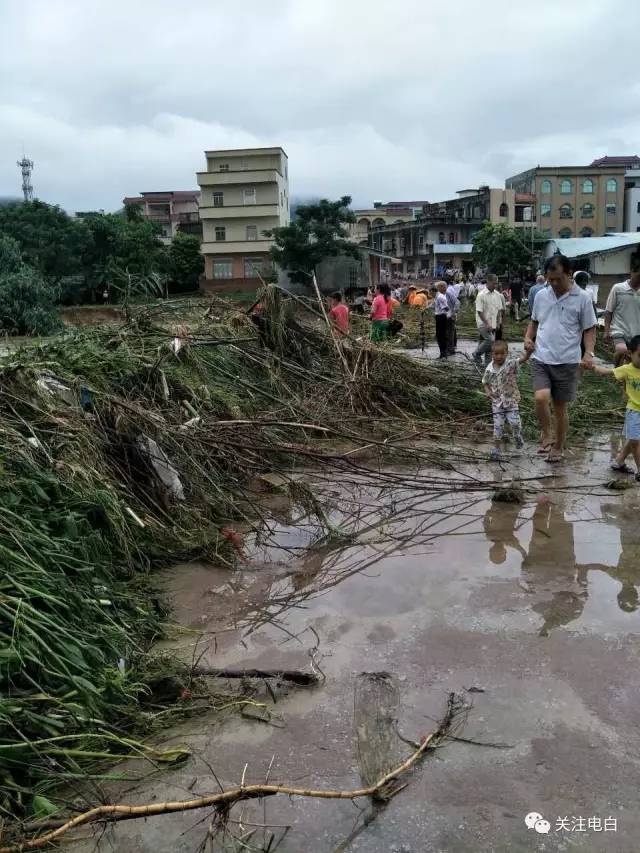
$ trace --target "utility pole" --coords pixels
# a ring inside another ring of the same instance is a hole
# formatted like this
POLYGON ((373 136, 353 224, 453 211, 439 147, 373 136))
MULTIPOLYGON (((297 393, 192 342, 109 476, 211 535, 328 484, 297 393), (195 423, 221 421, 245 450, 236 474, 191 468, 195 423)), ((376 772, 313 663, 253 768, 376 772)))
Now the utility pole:
POLYGON ((25 202, 32 201, 33 199, 33 187, 31 181, 31 173, 34 167, 34 162, 30 160, 23 154, 22 160, 17 162, 18 167, 21 169, 22 177, 22 189, 25 202))

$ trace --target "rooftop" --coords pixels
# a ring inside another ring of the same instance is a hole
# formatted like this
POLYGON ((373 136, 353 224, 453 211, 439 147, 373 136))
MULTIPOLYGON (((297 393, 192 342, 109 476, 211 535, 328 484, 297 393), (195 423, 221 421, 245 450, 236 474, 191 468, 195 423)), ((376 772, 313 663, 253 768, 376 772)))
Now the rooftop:
POLYGON ((576 238, 556 239, 549 241, 555 244, 558 252, 570 258, 574 258, 588 255, 619 251, 640 244, 640 232, 621 232, 595 238, 576 238))
POLYGON ((618 165, 623 166, 636 165, 640 165, 640 157, 637 155, 611 156, 607 155, 593 161, 590 165, 593 166, 614 166, 618 165))
POLYGON ((159 201, 182 200, 197 200, 200 195, 199 190, 191 190, 187 191, 151 191, 141 192, 139 196, 135 197, 125 197, 122 204, 140 204, 146 201, 159 201))
POLYGON ((279 146, 273 147, 263 147, 239 149, 229 149, 207 150, 205 152, 205 156, 210 157, 212 156, 223 155, 231 157, 236 156, 243 156, 260 153, 283 153, 287 157, 286 153, 283 148, 279 146))

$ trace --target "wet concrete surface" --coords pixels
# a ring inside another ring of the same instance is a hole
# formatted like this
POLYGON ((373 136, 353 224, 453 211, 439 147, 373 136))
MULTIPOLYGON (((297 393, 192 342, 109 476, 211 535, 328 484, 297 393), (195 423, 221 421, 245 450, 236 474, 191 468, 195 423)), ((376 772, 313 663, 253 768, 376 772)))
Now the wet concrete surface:
MULTIPOLYGON (((194 757, 185 765, 132 787, 106 789, 122 801, 136 803, 200 796, 217 790, 212 770, 224 785, 263 781, 271 763, 270 780, 302 787, 348 789, 360 786, 353 722, 354 682, 361 671, 389 671, 399 679, 401 702, 398 730, 416 741, 442 716, 450 690, 462 693, 472 704, 462 736, 508 747, 502 748, 452 741, 430 754, 405 780, 409 783, 345 846, 339 847, 364 818, 367 803, 279 797, 233 807, 229 831, 240 836, 255 824, 292 826, 276 849, 281 853, 355 851, 390 853, 433 851, 637 851, 640 845, 638 725, 639 685, 640 489, 607 491, 609 446, 604 442, 574 453, 553 479, 528 480, 524 504, 494 503, 486 492, 431 494, 408 483, 382 492, 369 485, 336 485, 334 520, 342 532, 357 527, 356 540, 312 546, 319 531, 299 510, 285 509, 271 520, 272 533, 262 542, 247 542, 248 563, 235 573, 200 564, 178 565, 164 577, 177 622, 199 634, 179 634, 170 643, 187 661, 197 654, 207 666, 321 670, 327 681, 313 689, 290 688, 274 705, 266 693, 274 724, 237 717, 218 727, 213 716, 191 720, 167 733, 162 743, 189 745, 194 757), (551 825, 547 835, 526 827, 524 817, 538 811, 551 825)), ((220 833, 210 847, 201 847, 211 816, 195 812, 118 824, 101 834, 98 850, 131 851, 261 850, 262 828, 246 848, 220 833)), ((548 465, 527 453, 499 471, 507 483, 513 473, 532 478, 548 474, 548 465)), ((464 470, 482 479, 497 474, 480 464, 464 470)), ((71 849, 95 849, 95 837, 71 849)))

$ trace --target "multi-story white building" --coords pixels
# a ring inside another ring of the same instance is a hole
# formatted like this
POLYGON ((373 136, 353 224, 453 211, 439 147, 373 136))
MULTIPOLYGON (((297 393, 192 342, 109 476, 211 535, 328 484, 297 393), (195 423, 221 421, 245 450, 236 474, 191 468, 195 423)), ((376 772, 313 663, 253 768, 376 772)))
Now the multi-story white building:
POLYGON ((269 251, 273 241, 264 236, 264 231, 290 224, 290 205, 288 179, 288 158, 282 147, 205 151, 207 171, 196 173, 201 192, 199 212, 203 227, 203 235, 201 247, 205 262, 204 290, 254 289, 259 283, 259 276, 269 272, 271 267, 269 251))

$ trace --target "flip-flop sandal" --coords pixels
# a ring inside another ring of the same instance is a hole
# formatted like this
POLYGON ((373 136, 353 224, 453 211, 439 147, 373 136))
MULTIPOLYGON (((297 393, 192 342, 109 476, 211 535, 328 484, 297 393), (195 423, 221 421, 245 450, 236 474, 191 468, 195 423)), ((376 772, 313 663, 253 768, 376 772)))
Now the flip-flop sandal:
POLYGON ((563 454, 557 455, 558 456, 549 454, 547 457, 546 461, 551 464, 555 464, 558 463, 563 462, 565 458, 563 454))
POLYGON ((548 443, 540 446, 537 451, 537 454, 542 455, 548 454, 552 447, 552 443, 548 443))
POLYGON ((619 464, 615 463, 610 464, 610 469, 618 473, 629 474, 633 474, 634 470, 624 463, 619 464))

